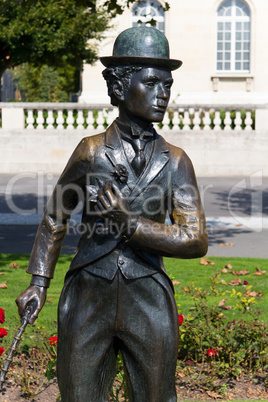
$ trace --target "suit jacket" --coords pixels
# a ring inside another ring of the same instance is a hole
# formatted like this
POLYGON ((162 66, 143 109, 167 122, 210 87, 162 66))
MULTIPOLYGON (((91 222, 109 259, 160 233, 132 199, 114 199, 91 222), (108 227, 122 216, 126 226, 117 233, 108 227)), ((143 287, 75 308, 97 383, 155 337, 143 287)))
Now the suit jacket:
POLYGON ((125 154, 116 120, 104 133, 83 139, 76 148, 60 178, 49 201, 38 230, 27 270, 28 273, 52 278, 54 270, 68 225, 68 219, 80 200, 84 202, 82 221, 83 234, 81 236, 76 253, 70 265, 70 271, 83 268, 96 275, 112 279, 118 268, 128 279, 151 275, 157 272, 165 273, 163 262, 163 256, 182 258, 193 258, 205 255, 207 248, 207 236, 205 226, 205 218, 191 161, 183 150, 168 143, 154 131, 153 151, 141 176, 137 178, 125 154), (89 189, 102 187, 105 182, 115 180, 114 167, 122 164, 128 171, 128 182, 116 181, 122 192, 128 199, 132 212, 139 217, 136 231, 130 239, 125 239, 108 230, 104 221, 97 216, 94 209, 95 203, 90 201, 89 189), (171 225, 165 225, 166 213, 171 218, 171 225))

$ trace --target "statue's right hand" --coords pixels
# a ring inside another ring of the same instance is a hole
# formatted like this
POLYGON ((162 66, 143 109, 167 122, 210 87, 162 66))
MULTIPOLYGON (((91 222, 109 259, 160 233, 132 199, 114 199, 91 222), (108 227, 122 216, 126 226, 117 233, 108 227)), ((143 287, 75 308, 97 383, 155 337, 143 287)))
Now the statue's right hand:
POLYGON ((21 316, 25 315, 26 309, 29 309, 30 313, 29 318, 29 324, 33 324, 42 308, 46 300, 47 288, 39 286, 34 285, 30 285, 16 300, 16 304, 18 305, 18 311, 21 316))

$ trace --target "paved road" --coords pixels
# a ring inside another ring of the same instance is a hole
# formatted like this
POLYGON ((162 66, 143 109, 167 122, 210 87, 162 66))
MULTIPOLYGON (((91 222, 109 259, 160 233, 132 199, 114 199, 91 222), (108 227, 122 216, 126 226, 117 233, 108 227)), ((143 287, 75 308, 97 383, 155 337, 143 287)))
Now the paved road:
MULTIPOLYGON (((227 178, 198 178, 198 183, 206 214, 209 237, 209 256, 232 256, 268 258, 268 178, 262 178, 260 172, 247 177, 227 178)), ((45 207, 48 198, 57 180, 58 175, 37 173, 22 173, 18 174, 0 174, 0 253, 30 253, 38 225, 45 207)), ((77 209, 73 222, 63 244, 62 253, 74 254, 79 235, 79 226, 77 226, 79 218, 79 211, 77 209)))

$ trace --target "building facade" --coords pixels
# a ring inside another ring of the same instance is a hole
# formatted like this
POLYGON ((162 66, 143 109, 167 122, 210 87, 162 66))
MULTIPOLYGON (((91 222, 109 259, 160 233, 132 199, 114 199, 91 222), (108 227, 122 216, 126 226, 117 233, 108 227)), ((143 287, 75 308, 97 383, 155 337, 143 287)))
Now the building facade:
MULTIPOLYGON (((170 56, 183 61, 182 67, 173 73, 174 81, 171 101, 179 104, 192 103, 251 104, 268 103, 268 26, 267 22, 268 10, 268 0, 202 0, 187 0, 169 0, 170 10, 164 13, 163 7, 165 2, 161 0, 143 0, 136 3, 115 21, 114 28, 109 31, 99 50, 99 56, 111 55, 114 41, 119 32, 132 26, 136 26, 142 23, 149 24, 153 18, 157 28, 164 32, 170 43, 170 56)), ((99 61, 93 66, 85 65, 82 78, 82 92, 79 99, 79 103, 109 103, 105 82, 101 74, 103 67, 99 61)))

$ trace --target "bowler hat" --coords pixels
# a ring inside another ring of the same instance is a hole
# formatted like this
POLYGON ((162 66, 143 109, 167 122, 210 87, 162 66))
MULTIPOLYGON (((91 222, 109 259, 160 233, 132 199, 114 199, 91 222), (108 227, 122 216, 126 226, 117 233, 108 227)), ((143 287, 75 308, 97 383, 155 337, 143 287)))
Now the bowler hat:
POLYGON ((114 44, 112 56, 102 57, 100 59, 104 67, 124 65, 134 65, 158 67, 166 68, 172 70, 178 69, 182 65, 182 61, 169 58, 169 46, 168 41, 164 34, 152 27, 141 26, 127 29, 120 33, 116 39, 114 44))

